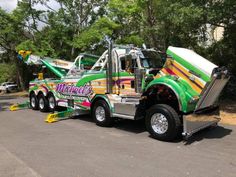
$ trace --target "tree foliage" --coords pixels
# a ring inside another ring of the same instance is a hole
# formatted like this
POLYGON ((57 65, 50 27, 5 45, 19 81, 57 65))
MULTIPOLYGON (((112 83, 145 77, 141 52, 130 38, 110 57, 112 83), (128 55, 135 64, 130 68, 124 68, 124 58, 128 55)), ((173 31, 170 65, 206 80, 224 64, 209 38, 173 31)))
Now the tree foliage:
MULTIPOLYGON (((0 62, 14 62, 19 69, 24 67, 15 58, 17 50, 24 49, 31 50, 37 55, 63 58, 68 60, 72 60, 81 52, 92 50, 92 53, 101 54, 100 46, 104 45, 100 42, 105 35, 109 35, 116 43, 125 44, 133 44, 140 46, 144 43, 149 46, 157 48, 163 51, 170 45, 191 48, 202 54, 219 65, 226 65, 235 76, 236 74, 236 0, 170 0, 166 1, 160 0, 60 0, 54 0, 57 6, 51 6, 50 0, 21 0, 12 12, 6 12, 0 8, 0 48, 7 52, 1 55, 0 62), (223 39, 217 41, 212 38, 212 30, 218 27, 224 27, 223 39)), ((22 79, 18 78, 21 82, 25 81, 22 79)), ((23 76, 22 71, 18 74, 23 76)))

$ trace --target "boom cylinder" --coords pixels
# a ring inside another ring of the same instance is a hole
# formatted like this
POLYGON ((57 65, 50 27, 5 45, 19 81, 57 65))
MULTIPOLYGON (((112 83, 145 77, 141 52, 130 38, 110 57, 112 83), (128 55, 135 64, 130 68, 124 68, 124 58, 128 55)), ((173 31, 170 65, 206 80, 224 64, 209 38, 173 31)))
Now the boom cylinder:
POLYGON ((62 73, 54 67, 47 62, 48 61, 42 60, 41 60, 44 65, 51 71, 59 77, 61 78, 64 77, 63 73, 62 73))

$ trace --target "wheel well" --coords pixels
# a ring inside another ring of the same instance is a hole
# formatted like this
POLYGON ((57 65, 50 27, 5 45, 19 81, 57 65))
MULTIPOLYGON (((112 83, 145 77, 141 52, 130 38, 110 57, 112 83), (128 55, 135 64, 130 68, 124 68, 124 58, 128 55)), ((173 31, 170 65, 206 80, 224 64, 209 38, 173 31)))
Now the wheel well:
MULTIPOLYGON (((107 100, 102 97, 96 97, 96 98, 92 100, 91 109, 91 111, 94 105, 98 100, 102 100, 106 102, 107 104, 107 100)), ((110 108, 109 104, 108 105, 110 108)))
POLYGON ((55 97, 53 93, 52 92, 48 92, 47 97, 50 95, 54 96, 55 97))
POLYGON ((178 97, 174 91, 173 89, 166 85, 162 84, 158 84, 151 87, 144 93, 144 97, 145 95, 147 100, 146 103, 147 109, 151 107, 152 105, 157 104, 165 104, 170 106, 174 109, 175 109, 178 114, 181 110, 181 106, 178 97))
POLYGON ((44 95, 42 91, 39 91, 37 95, 37 96, 42 95, 44 95))
POLYGON ((31 95, 35 94, 34 90, 33 92, 32 90, 29 95, 31 96, 31 95))

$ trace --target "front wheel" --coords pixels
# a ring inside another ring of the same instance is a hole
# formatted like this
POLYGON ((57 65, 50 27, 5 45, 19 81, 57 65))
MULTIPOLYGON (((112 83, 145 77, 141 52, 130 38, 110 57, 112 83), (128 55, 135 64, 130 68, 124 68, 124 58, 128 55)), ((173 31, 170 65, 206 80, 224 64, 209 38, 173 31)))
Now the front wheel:
POLYGON ((99 126, 108 127, 112 125, 113 123, 113 119, 114 118, 110 117, 110 110, 108 104, 103 100, 99 100, 97 101, 96 101, 93 107, 92 112, 92 116, 95 121, 95 123, 99 126))
POLYGON ((148 131, 151 135, 154 138, 163 141, 171 141, 175 139, 179 134, 181 129, 181 122, 177 113, 173 108, 168 105, 162 104, 158 104, 153 106, 147 111, 146 120, 145 118, 146 127, 148 131))

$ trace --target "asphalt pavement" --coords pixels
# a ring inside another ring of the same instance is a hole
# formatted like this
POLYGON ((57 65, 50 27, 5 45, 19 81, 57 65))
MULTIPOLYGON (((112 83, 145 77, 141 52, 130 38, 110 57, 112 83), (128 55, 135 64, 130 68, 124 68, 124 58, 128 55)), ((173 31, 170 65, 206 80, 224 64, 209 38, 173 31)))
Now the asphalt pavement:
POLYGON ((0 177, 183 177, 187 176, 194 177, 236 177, 236 126, 230 126, 221 124, 216 128, 202 131, 196 134, 187 142, 180 140, 170 143, 158 141, 149 137, 142 122, 138 122, 127 120, 117 121, 113 128, 104 128, 96 126, 93 122, 90 116, 83 116, 50 124, 43 122, 47 114, 28 109, 11 112, 6 109, 13 103, 22 102, 27 98, 17 98, 10 96, 0 96, 0 177))

